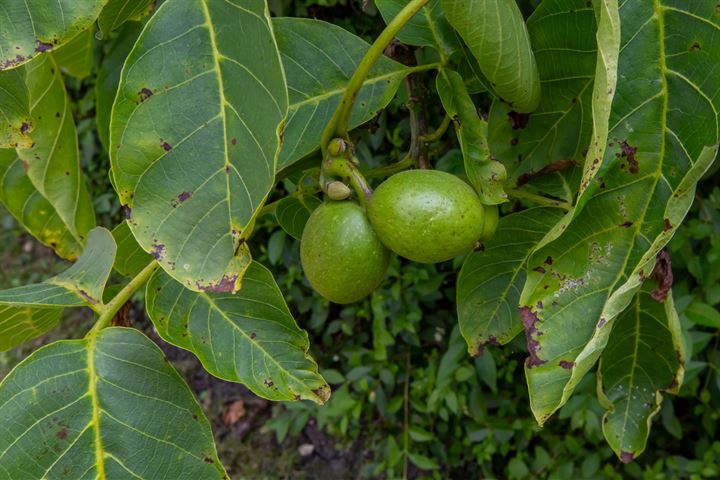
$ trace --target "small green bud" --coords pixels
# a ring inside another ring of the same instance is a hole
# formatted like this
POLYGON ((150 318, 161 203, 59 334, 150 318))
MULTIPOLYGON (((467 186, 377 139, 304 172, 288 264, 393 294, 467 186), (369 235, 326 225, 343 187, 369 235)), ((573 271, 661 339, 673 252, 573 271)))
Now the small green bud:
POLYGON ((352 191, 348 186, 343 183, 339 181, 333 181, 326 184, 326 192, 329 199, 337 201, 346 199, 350 197, 352 193, 352 191))

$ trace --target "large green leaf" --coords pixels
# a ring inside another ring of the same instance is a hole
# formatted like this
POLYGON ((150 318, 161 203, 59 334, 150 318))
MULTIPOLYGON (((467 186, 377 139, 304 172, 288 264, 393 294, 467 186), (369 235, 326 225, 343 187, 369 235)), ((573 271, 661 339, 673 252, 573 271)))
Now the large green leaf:
POLYGON ((0 149, 0 201, 25 229, 42 243, 54 249, 59 256, 66 259, 73 260, 79 256, 82 246, 70 231, 51 204, 38 191, 27 176, 23 163, 18 157, 15 150, 5 149, 0 149))
POLYGON ((489 81, 495 93, 517 111, 525 113, 535 110, 540 99, 540 85, 537 66, 524 20, 515 0, 441 0, 442 7, 449 22, 460 35, 477 61, 482 72, 489 81))
POLYGON ((153 259, 151 255, 146 252, 139 246, 126 222, 122 222, 112 230, 112 234, 117 246, 117 253, 113 267, 119 274, 129 277, 133 277, 140 273, 153 259))
POLYGON ((35 126, 32 135, 34 145, 27 149, 17 149, 17 154, 26 166, 29 179, 41 195, 48 200, 78 242, 84 243, 87 233, 95 224, 93 207, 80 165, 77 136, 70 103, 59 68, 52 55, 45 55, 26 65, 27 77, 31 106, 31 113, 35 126))
POLYGON ((614 320, 627 307, 643 280, 653 269, 656 255, 670 239, 692 203, 695 185, 714 159, 719 136, 718 113, 720 106, 720 69, 720 38, 717 34, 720 22, 713 4, 659 1, 649 2, 624 2, 618 12, 613 0, 600 6, 599 39, 610 30, 617 31, 619 17, 622 35, 615 54, 607 49, 613 41, 601 45, 599 68, 613 67, 613 56, 618 54, 616 92, 608 81, 609 75, 597 77, 594 96, 595 138, 599 142, 606 127, 608 132, 602 148, 594 142, 586 162, 580 197, 574 210, 550 233, 530 259, 528 280, 521 298, 530 354, 526 366, 532 409, 540 424, 567 401, 574 388, 596 361, 607 342, 614 320), (609 121, 602 121, 609 97, 614 93, 609 121))
MULTIPOLYGON (((280 18, 272 20, 287 80, 290 99, 289 113, 283 134, 283 144, 278 163, 278 168, 284 168, 316 150, 319 146, 321 134, 332 115, 354 71, 369 48, 368 44, 358 37, 337 26, 317 20, 293 18, 280 18)), ((350 119, 350 129, 371 119, 390 102, 404 77, 414 70, 382 56, 371 71, 363 87, 358 94, 350 119)))
POLYGON ((484 242, 480 250, 470 253, 466 258, 457 280, 457 305, 460 330, 468 345, 468 350, 471 355, 481 354, 485 344, 505 344, 522 331, 522 324, 518 312, 520 294, 526 278, 526 263, 534 248, 547 232, 562 216, 562 209, 539 207, 512 214, 501 218, 495 235, 489 240, 484 242))
POLYGON ((622 462, 627 463, 638 456, 645 448, 653 416, 659 412, 662 399, 662 392, 677 393, 684 373, 684 350, 680 323, 670 294, 663 300, 658 301, 653 294, 654 284, 647 281, 635 295, 629 307, 617 318, 607 345, 602 354, 598 371, 598 396, 607 409, 602 424, 605 438, 622 462))
POLYGON ((40 335, 54 327, 60 319, 64 307, 78 307, 86 305, 96 309, 102 305, 102 294, 110 273, 116 250, 115 243, 109 231, 99 227, 90 232, 86 248, 78 261, 63 273, 41 283, 0 291, 0 351, 8 349, 40 335))
POLYGON ((55 49, 74 38, 77 34, 91 26, 95 21, 106 0, 10 0, 2 3, 2 15, 0 15, 0 70, 10 69, 26 63, 39 54, 55 49))
POLYGON ((95 27, 91 27, 79 34, 69 42, 52 53, 62 70, 70 76, 82 79, 91 75, 94 62, 95 27))
MULTIPOLYGON (((442 58, 461 48, 461 44, 455 32, 446 19, 439 0, 430 0, 419 12, 406 23, 397 35, 398 40, 404 44, 433 47, 437 50, 442 58)), ((409 2, 409 0, 376 0, 376 5, 386 23, 390 22, 409 2)))
POLYGON ((123 328, 107 328, 86 339, 56 342, 38 350, 16 367, 0 384, 0 464, 3 478, 14 479, 56 478, 143 479, 201 479, 228 478, 217 456, 209 423, 189 389, 180 376, 164 358, 159 348, 137 330, 123 328))
POLYGON ((511 183, 516 183, 521 175, 538 172, 554 162, 569 161, 582 164, 589 145, 592 128, 592 114, 591 110, 593 85, 597 57, 595 12, 592 6, 587 6, 586 0, 544 0, 528 20, 527 26, 537 62, 542 92, 542 98, 537 109, 525 117, 518 115, 505 103, 498 101, 493 103, 489 116, 489 141, 493 155, 507 167, 511 183))
POLYGON ((242 287, 236 294, 197 293, 184 288, 161 270, 156 272, 147 285, 147 305, 148 313, 161 337, 168 342, 193 352, 208 371, 219 378, 244 384, 258 395, 273 400, 293 400, 308 399, 321 404, 330 397, 330 389, 318 371, 316 363, 308 353, 309 343, 307 333, 299 328, 288 309, 271 273, 259 263, 253 262, 247 270, 242 287))
POLYGON ((140 20, 151 11, 155 0, 106 0, 107 3, 100 13, 97 23, 101 33, 104 36, 117 29, 129 20, 140 20))
POLYGON ((287 90, 265 3, 261 0, 167 0, 147 23, 125 64, 113 110, 110 131, 110 151, 114 182, 133 233, 143 249, 153 254, 164 269, 185 286, 194 290, 231 291, 238 289, 244 271, 250 263, 250 254, 245 241, 246 232, 273 186, 279 140, 279 127, 287 111, 287 90))
POLYGON ((90 232, 87 244, 81 257, 64 272, 39 284, 33 284, 0 291, 0 304, 20 306, 81 306, 85 305, 96 306, 102 305, 102 294, 114 262, 116 250, 116 245, 111 233, 103 227, 97 227, 90 232))
POLYGON ((51 308, 17 307, 0 305, 0 351, 5 351, 23 343, 28 340, 37 337, 50 330, 61 320, 63 308, 51 308))
POLYGON ((305 196, 300 198, 292 197, 287 197, 279 201, 275 211, 276 218, 283 230, 296 239, 300 240, 306 223, 312 213, 322 202, 320 199, 314 196, 305 196))
POLYGON ((488 123, 480 117, 460 75, 454 71, 443 69, 438 74, 436 79, 437 89, 444 107, 448 115, 456 120, 455 127, 463 155, 466 174, 485 204, 492 205, 507 201, 507 196, 502 188, 506 178, 506 168, 491 156, 487 140, 488 123))
POLYGON ((13 148, 18 147, 27 148, 33 144, 28 134, 32 127, 32 122, 30 118, 30 110, 29 95, 25 80, 25 72, 23 68, 0 72, 0 148, 13 148))
POLYGON ((99 67, 97 74, 95 86, 95 105, 97 132, 100 140, 107 150, 109 150, 109 131, 112 106, 116 95, 124 62, 135 43, 143 26, 137 22, 129 22, 124 25, 121 30, 117 32, 117 36, 109 42, 110 46, 99 67))

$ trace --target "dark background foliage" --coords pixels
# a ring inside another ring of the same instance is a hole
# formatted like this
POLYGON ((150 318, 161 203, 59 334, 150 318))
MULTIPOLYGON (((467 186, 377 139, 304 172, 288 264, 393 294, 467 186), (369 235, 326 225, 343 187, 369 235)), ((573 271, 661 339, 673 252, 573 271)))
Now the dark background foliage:
MULTIPOLYGON (((256 233, 254 257, 272 268, 297 320, 310 334, 313 353, 334 390, 332 399, 325 407, 304 403, 272 404, 253 395, 242 386, 212 379, 193 356, 159 341, 144 313, 141 296, 124 313, 125 321, 149 333, 188 380, 213 423, 221 459, 234 478, 466 478, 718 478, 720 474, 720 441, 716 440, 720 398, 720 313, 715 309, 720 302, 720 175, 710 172, 699 186, 694 206, 669 247, 675 278, 675 298, 686 336, 690 339, 685 381, 679 396, 667 398, 655 420, 646 452, 630 465, 621 465, 604 441, 600 426, 603 410, 596 400, 594 375, 587 376, 571 399, 542 430, 536 425, 529 408, 523 368, 526 353, 523 336, 504 347, 487 347, 481 357, 470 358, 457 328, 455 309, 455 277, 462 259, 437 265, 421 265, 394 258, 386 281, 369 299, 349 306, 330 305, 311 291, 300 270, 298 243, 278 228, 271 216, 264 217, 256 233)), ((97 137, 94 120, 94 87, 92 77, 86 81, 67 79, 79 135, 82 159, 101 225, 112 226, 120 221, 119 204, 107 178, 108 159, 97 137)), ((23 232, 8 213, 0 210, 0 288, 35 282, 65 268, 61 261, 23 232)), ((387 110, 359 131, 359 156, 366 165, 375 166, 399 159, 408 148, 407 90, 404 86, 387 110)), ((269 0, 273 14, 314 17, 333 22, 370 40, 384 24, 371 1, 331 0, 269 0)), ((69 312, 60 328, 31 343, 0 355, 0 378, 32 350, 55 339, 81 336, 92 321, 90 313, 69 312)), ((428 153, 435 167, 452 171, 461 157, 451 138, 428 153)), ((428 79, 415 76, 430 126, 440 122, 438 98, 422 86, 428 79)), ((292 175, 282 181, 277 195, 295 188, 292 175)), ((529 13, 537 2, 523 1, 523 9, 529 13)), ((97 43, 97 60, 104 54, 101 41, 97 43)), ((506 204, 505 211, 522 207, 506 204)))

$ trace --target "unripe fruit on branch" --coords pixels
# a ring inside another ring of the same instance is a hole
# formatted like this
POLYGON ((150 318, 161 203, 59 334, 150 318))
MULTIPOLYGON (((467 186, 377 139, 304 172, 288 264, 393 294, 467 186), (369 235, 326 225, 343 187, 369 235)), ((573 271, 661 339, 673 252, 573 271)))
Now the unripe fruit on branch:
POLYGON ((409 170, 397 174, 389 178, 376 189, 368 204, 368 217, 378 236, 387 247, 405 258, 422 263, 435 263, 448 260, 472 250, 484 232, 484 208, 473 188, 454 175, 436 170, 409 170))
POLYGON ((386 273, 391 253, 382 243, 373 230, 362 208, 353 201, 331 201, 324 203, 313 212, 305 226, 301 241, 300 251, 303 270, 310 283, 317 292, 331 302, 342 304, 355 302, 370 294, 382 281, 386 273))

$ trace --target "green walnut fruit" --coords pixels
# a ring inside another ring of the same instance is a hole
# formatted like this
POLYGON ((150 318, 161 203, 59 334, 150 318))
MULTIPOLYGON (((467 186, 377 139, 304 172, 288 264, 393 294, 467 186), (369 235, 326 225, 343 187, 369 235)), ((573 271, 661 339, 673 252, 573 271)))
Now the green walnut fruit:
POLYGON ((313 212, 305 225, 300 245, 301 261, 305 275, 315 290, 328 300, 335 303, 343 304, 355 302, 370 294, 382 281, 388 268, 390 253, 377 236, 360 205, 349 201, 331 201, 324 203, 313 212))
POLYGON ((368 216, 376 233, 387 247, 401 256, 420 263, 435 263, 448 260, 472 250, 484 232, 484 208, 473 188, 455 176, 444 172, 432 170, 409 170, 390 177, 376 189, 368 205, 368 216))

